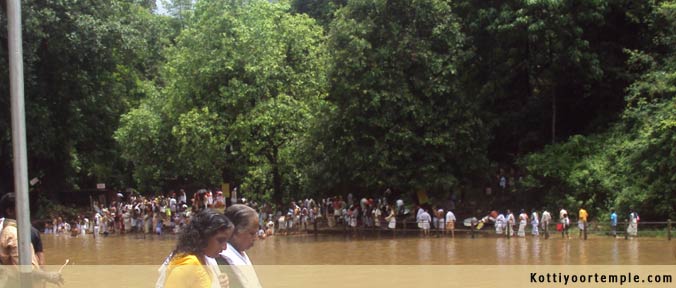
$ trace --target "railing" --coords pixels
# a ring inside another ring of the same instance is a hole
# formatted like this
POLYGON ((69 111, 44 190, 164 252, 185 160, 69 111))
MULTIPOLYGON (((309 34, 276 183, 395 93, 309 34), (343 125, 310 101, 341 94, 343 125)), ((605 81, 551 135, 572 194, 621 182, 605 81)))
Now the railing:
MULTIPOLYGON (((590 228, 589 224, 585 224, 585 229, 580 230, 576 224, 571 223, 568 233, 572 231, 577 230, 581 232, 583 239, 587 240, 588 234, 616 236, 623 236, 626 240, 630 237, 637 237, 651 235, 657 235, 665 233, 668 240, 672 240, 672 222, 669 218, 667 221, 640 221, 636 223, 636 233, 630 232, 626 232, 632 223, 628 219, 617 224, 616 230, 612 230, 610 225, 593 223, 590 228)), ((319 218, 315 223, 311 223, 308 228, 308 232, 328 231, 359 232, 390 232, 394 235, 423 231, 417 227, 417 222, 409 219, 397 219, 397 227, 394 229, 387 229, 387 222, 381 222, 380 227, 372 226, 368 227, 364 226, 350 227, 346 221, 337 221, 334 227, 328 227, 326 218, 319 218)), ((436 228, 430 222, 430 233, 436 235, 445 236, 449 235, 454 236, 455 232, 470 234, 471 238, 475 238, 478 234, 496 235, 493 230, 482 230, 476 229, 476 225, 480 222, 474 222, 469 226, 464 225, 463 221, 455 221, 455 227, 452 231, 436 228)), ((560 233, 565 237, 564 233, 550 229, 558 223, 554 221, 546 227, 540 229, 540 234, 545 235, 545 238, 560 233)), ((506 225, 503 235, 508 238, 513 237, 516 231, 510 225, 506 225)), ((530 234, 531 227, 530 222, 527 226, 526 235, 530 234)), ((445 228, 445 221, 441 221, 442 224, 445 228)), ((491 224, 486 227, 493 227, 491 224)), ((518 223, 513 226, 518 227, 518 223)))

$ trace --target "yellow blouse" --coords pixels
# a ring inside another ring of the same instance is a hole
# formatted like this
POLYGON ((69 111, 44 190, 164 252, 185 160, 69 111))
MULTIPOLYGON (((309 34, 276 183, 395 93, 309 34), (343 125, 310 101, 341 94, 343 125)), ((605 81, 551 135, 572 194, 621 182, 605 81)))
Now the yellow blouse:
POLYGON ((200 262, 197 256, 183 254, 175 257, 171 260, 167 269, 167 277, 164 288, 180 288, 184 287, 205 288, 211 288, 212 282, 210 273, 208 268, 200 262))

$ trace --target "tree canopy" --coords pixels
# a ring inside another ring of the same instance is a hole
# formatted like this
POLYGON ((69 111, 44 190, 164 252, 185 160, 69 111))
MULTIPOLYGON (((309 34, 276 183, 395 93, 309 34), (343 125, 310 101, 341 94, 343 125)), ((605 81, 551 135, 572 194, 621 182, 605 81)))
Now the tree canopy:
MULTIPOLYGON (((648 218, 676 217, 675 187, 676 75, 676 3, 672 0, 508 0, 504 1, 434 0, 325 0, 319 1, 163 0, 161 12, 153 1, 125 0, 65 0, 61 1, 28 1, 23 4, 23 27, 29 175, 41 180, 34 188, 55 199, 64 191, 92 189, 101 181, 113 189, 132 187, 149 194, 180 188, 219 187, 223 182, 239 188, 247 197, 281 203, 296 198, 352 193, 362 196, 375 196, 388 188, 408 198, 423 190, 435 201, 446 201, 453 195, 478 199, 503 176, 509 178, 511 193, 491 200, 490 205, 557 206, 586 206, 600 214, 614 206, 619 212, 636 207, 648 218)), ((0 180, 0 192, 12 190, 12 155, 8 81, 0 81, 0 180)), ((8 80, 7 31, 0 28, 0 75, 8 80)), ((6 25, 4 12, 0 22, 6 25)))

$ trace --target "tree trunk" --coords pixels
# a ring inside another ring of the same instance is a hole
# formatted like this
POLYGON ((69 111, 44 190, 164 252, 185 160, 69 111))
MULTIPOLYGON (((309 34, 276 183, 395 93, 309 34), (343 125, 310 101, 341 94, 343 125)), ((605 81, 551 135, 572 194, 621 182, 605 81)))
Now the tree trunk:
POLYGON ((272 168, 273 186, 273 190, 272 201, 279 207, 283 207, 282 175, 279 169, 278 156, 278 149, 274 144, 272 150, 267 156, 269 163, 272 168))
POLYGON ((282 179, 280 171, 277 163, 271 163, 272 167, 273 187, 273 202, 279 206, 277 207, 283 207, 283 202, 282 179))

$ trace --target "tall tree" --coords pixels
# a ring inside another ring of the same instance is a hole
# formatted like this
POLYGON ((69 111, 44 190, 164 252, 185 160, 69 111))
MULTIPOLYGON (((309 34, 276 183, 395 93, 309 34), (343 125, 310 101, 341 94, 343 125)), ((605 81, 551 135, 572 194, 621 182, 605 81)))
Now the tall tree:
POLYGON ((201 185, 213 185, 222 180, 238 185, 244 182, 256 182, 250 178, 261 176, 254 167, 266 166, 276 182, 264 191, 240 191, 254 194, 270 191, 279 203, 288 184, 284 182, 284 161, 293 157, 279 157, 293 138, 302 133, 301 117, 292 117, 294 110, 303 111, 304 107, 312 107, 326 95, 326 53, 323 32, 314 20, 304 15, 291 15, 289 4, 252 1, 241 3, 234 1, 202 1, 197 3, 194 16, 178 38, 176 47, 167 51, 169 60, 163 71, 167 85, 163 92, 164 102, 162 112, 168 119, 163 123, 169 127, 176 142, 179 162, 183 164, 180 173, 200 181, 201 185))
POLYGON ((590 133, 604 130, 612 120, 617 119, 624 105, 623 91, 635 77, 624 67, 627 56, 622 49, 645 45, 645 24, 635 21, 649 14, 649 5, 634 5, 625 0, 603 1, 577 1, 573 0, 539 1, 514 0, 497 2, 483 1, 454 1, 457 12, 463 20, 463 28, 476 52, 473 60, 469 61, 468 76, 463 86, 486 99, 486 111, 491 113, 492 140, 489 157, 494 161, 511 163, 517 157, 542 148, 546 144, 579 133, 590 133))
MULTIPOLYGON (((627 89, 626 98, 627 105, 620 118, 612 124, 607 131, 588 136, 574 136, 562 143, 548 146, 542 151, 523 158, 520 162, 528 172, 527 188, 536 190, 547 197, 543 201, 569 207, 582 205, 596 208, 598 214, 605 213, 611 208, 615 208, 621 213, 628 215, 630 209, 636 209, 646 219, 663 220, 676 214, 676 204, 674 178, 676 167, 672 161, 676 145, 676 77, 673 72, 676 67, 675 47, 676 23, 676 6, 672 0, 659 3, 653 3, 638 10, 646 18, 641 18, 641 37, 652 41, 642 43, 641 49, 626 50, 628 57, 626 69, 639 74, 627 89)), ((624 10, 631 15, 636 15, 637 10, 624 10)))
POLYGON ((434 0, 418 1, 351 1, 337 12, 329 33, 330 47, 333 56, 330 77, 331 88, 328 100, 336 107, 330 108, 319 126, 324 157, 322 167, 314 178, 323 183, 326 192, 343 189, 358 190, 378 189, 386 185, 410 192, 416 189, 423 189, 435 192, 446 192, 466 179, 484 163, 486 137, 485 128, 475 97, 462 92, 459 85, 460 64, 469 56, 465 46, 465 38, 459 29, 459 23, 447 1, 434 0))
MULTIPOLYGON (((143 96, 139 92, 137 83, 148 76, 161 58, 157 56, 163 45, 159 36, 163 34, 163 20, 152 15, 148 9, 128 1, 29 1, 23 6, 24 55, 29 176, 42 178, 42 190, 48 193, 80 188, 92 188, 98 181, 119 185, 124 181, 124 164, 118 156, 117 146, 112 137, 121 113, 143 96)), ((0 138, 0 159, 10 160, 8 129, 3 129, 0 138)), ((7 59, 6 43, 7 37, 5 29, 1 29, 0 38, 3 44, 0 50, 4 64, 7 59)), ((0 167, 2 176, 11 174, 11 161, 3 161, 0 167)), ((0 99, 9 99, 6 81, 0 81, 0 99)), ((9 127, 9 113, 0 113, 0 127, 9 127)), ((6 65, 1 65, 2 78, 8 79, 6 65)), ((2 105, 2 109, 8 109, 9 105, 2 105)))

